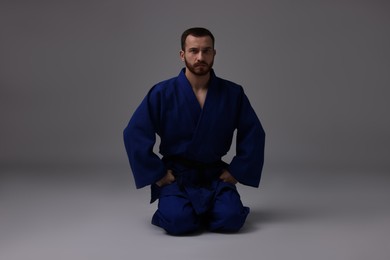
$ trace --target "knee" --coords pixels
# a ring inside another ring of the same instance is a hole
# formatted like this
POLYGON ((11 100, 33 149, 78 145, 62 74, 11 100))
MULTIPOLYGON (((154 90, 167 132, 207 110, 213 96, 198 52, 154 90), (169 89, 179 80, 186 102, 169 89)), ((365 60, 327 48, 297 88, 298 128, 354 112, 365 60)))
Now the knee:
POLYGON ((192 209, 188 209, 183 211, 166 211, 159 209, 153 217, 152 223, 164 229, 168 234, 175 235, 182 235, 190 233, 195 231, 199 229, 200 224, 198 219, 192 209))
POLYGON ((181 235, 189 233, 196 231, 199 227, 199 223, 197 219, 194 214, 181 214, 171 215, 169 221, 168 225, 164 229, 170 234, 175 235, 181 235))
POLYGON ((238 232, 243 226, 249 213, 249 207, 243 207, 239 208, 235 207, 230 207, 226 206, 216 212, 214 212, 213 217, 208 228, 212 231, 217 232, 227 232, 231 233, 238 232))

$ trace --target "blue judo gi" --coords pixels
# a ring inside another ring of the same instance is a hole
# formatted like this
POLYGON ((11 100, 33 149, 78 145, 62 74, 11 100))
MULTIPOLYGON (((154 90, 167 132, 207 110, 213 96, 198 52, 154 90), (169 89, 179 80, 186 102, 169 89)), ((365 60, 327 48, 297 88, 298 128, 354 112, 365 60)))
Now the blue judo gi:
POLYGON ((178 76, 156 84, 148 93, 134 113, 124 132, 124 142, 137 189, 151 184, 152 196, 151 202, 159 199, 158 208, 152 219, 152 223, 163 228, 170 234, 179 235, 196 230, 203 225, 213 231, 230 232, 238 231, 242 227, 249 212, 249 208, 243 206, 235 185, 219 181, 219 176, 224 169, 228 170, 239 183, 255 187, 259 186, 264 159, 265 132, 242 87, 232 82, 217 77, 212 69, 205 103, 202 109, 199 104, 188 80, 184 68, 178 76), (220 159, 229 151, 235 129, 237 130, 236 153, 229 165, 220 159), (177 181, 169 185, 158 187, 155 183, 166 175, 168 169, 172 170, 177 181), (162 158, 153 152, 157 134, 160 138, 159 152, 162 158))

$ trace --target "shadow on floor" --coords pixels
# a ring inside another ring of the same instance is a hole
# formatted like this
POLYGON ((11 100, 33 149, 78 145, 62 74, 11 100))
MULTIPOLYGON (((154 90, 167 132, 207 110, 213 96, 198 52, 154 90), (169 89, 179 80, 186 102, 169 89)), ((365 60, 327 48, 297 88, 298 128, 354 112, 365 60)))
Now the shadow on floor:
POLYGON ((274 223, 283 223, 301 222, 319 215, 315 212, 310 212, 306 210, 295 209, 287 208, 273 208, 265 209, 267 208, 259 210, 260 209, 251 209, 251 211, 247 218, 246 222, 240 233, 250 233, 255 232, 263 226, 274 223))

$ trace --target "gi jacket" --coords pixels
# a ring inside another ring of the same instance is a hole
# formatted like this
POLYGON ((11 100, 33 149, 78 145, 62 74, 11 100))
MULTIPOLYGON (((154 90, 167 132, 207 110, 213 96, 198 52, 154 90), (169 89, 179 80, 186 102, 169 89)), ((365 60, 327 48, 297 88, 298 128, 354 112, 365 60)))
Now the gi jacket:
POLYGON ((223 156, 227 154, 231 146, 234 132, 237 129, 236 153, 231 162, 226 165, 228 171, 242 184, 255 187, 259 186, 264 159, 265 132, 242 87, 232 82, 217 77, 212 70, 207 94, 203 109, 200 106, 189 82, 185 75, 185 69, 183 69, 178 76, 159 83, 153 86, 134 113, 124 132, 124 141, 137 189, 154 183, 161 179, 166 173, 167 165, 153 150, 156 140, 156 133, 161 138, 159 152, 165 159, 174 156, 206 164, 220 161, 223 156))

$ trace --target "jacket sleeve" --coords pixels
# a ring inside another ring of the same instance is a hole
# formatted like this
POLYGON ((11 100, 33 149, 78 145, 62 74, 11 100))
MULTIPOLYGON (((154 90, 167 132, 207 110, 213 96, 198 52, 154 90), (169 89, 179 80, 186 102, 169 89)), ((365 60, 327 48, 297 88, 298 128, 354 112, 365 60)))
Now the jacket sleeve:
POLYGON ((130 165, 132 170, 135 182, 137 188, 141 188, 154 183, 160 179, 165 175, 166 171, 164 164, 160 158, 153 150, 156 141, 156 137, 158 121, 158 116, 159 102, 158 95, 153 95, 151 90, 136 110, 133 115, 123 133, 125 147, 130 165))
POLYGON ((260 183, 261 175, 264 162, 265 134, 264 130, 256 114, 244 92, 242 90, 240 109, 238 116, 237 123, 236 155, 233 158, 230 164, 229 169, 230 173, 241 183, 249 186, 258 187, 260 183))

